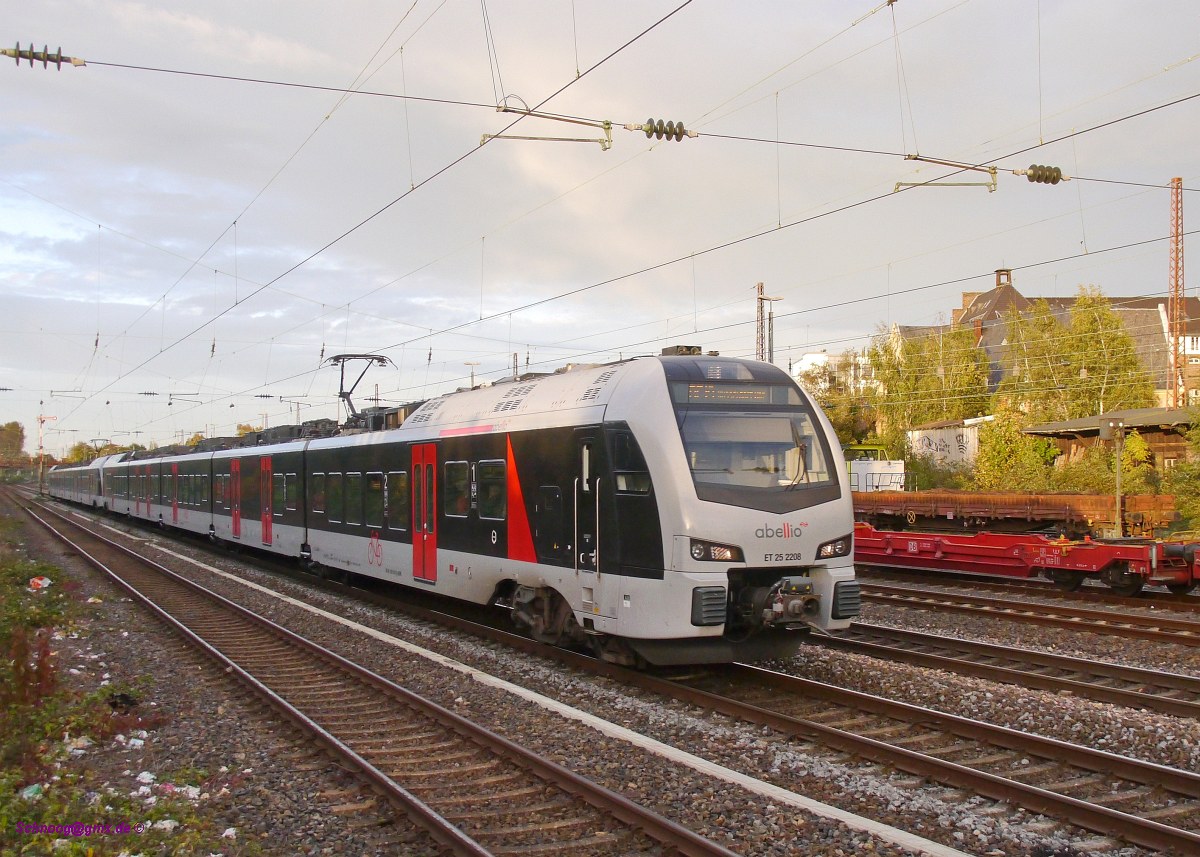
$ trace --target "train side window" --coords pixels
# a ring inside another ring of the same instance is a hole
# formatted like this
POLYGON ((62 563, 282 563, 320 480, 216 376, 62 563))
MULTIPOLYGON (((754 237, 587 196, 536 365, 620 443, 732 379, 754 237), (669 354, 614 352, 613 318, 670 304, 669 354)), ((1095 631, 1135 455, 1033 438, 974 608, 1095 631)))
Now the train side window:
POLYGON ((343 481, 341 473, 328 473, 327 478, 326 508, 329 522, 341 522, 343 518, 343 481))
POLYGON ((443 495, 444 499, 444 515, 452 517, 466 517, 470 507, 470 470, 469 463, 465 461, 445 462, 443 495))
POLYGON ((410 512, 409 476, 407 472, 389 472, 386 479, 387 497, 386 511, 387 527, 392 530, 407 530, 410 512))
POLYGON ((345 524, 357 526, 363 524, 363 479, 361 473, 356 472, 345 474, 345 524))
POLYGON ((282 517, 284 510, 284 503, 286 495, 286 483, 285 474, 273 474, 272 479, 272 504, 271 508, 274 517, 282 517))
POLYGON ((477 462, 476 470, 478 485, 478 513, 480 518, 496 520, 503 520, 506 516, 506 462, 502 460, 477 462))
POLYGON ((206 506, 209 495, 209 478, 208 474, 200 474, 198 478, 199 484, 199 493, 197 497, 197 505, 201 507, 206 506))
POLYGON ((326 506, 326 475, 323 473, 314 473, 311 478, 311 511, 318 514, 324 514, 326 506))
POLYGON ((296 511, 298 507, 299 483, 298 473, 287 473, 285 480, 285 508, 289 511, 296 511))
POLYGON ((365 512, 364 521, 367 527, 378 528, 383 526, 384 510, 384 478, 382 472, 371 472, 366 474, 364 503, 365 501, 365 512))

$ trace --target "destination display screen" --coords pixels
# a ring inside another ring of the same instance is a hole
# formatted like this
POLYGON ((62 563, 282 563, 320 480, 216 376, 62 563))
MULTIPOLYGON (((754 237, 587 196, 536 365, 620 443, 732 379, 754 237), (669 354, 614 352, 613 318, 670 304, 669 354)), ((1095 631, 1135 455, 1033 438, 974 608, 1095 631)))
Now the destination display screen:
POLYGON ((781 385, 737 383, 720 382, 681 382, 673 384, 673 398, 676 404, 686 405, 699 404, 747 404, 770 405, 798 405, 802 402, 792 387, 781 385))

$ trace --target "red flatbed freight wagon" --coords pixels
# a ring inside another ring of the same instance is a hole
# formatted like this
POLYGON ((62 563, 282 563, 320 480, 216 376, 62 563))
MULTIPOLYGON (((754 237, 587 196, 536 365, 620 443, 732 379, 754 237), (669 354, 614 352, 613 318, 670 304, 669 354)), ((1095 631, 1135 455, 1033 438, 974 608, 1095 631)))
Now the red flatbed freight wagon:
POLYGON ((1022 578, 1044 576, 1066 589, 1077 589, 1087 578, 1099 579, 1119 594, 1134 595, 1146 585, 1161 585, 1176 593, 1188 593, 1200 580, 1200 571, 1196 567, 1197 544, 1129 539, 1109 542, 1104 541, 1055 539, 1032 533, 951 533, 878 530, 862 522, 855 524, 854 555, 856 565, 1022 578))

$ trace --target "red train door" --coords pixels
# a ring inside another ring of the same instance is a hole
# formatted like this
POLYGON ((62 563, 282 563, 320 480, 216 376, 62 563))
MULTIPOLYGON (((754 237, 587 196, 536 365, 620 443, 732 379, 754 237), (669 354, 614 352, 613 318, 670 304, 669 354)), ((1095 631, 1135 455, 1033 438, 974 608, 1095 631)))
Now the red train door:
POLYGON ((178 524, 179 520, 178 486, 179 480, 179 467, 178 462, 172 462, 169 486, 170 499, 172 510, 172 524, 178 524))
POLYGON ((436 582, 437 574, 436 486, 435 479, 437 461, 435 444, 417 444, 412 447, 413 535, 413 569, 414 579, 432 583, 436 582))
POLYGON ((262 543, 266 545, 271 545, 273 541, 273 497, 272 484, 273 470, 271 457, 263 455, 260 459, 260 480, 259 478, 262 543))
POLYGON ((230 462, 229 500, 231 511, 231 534, 233 538, 241 539, 241 484, 240 459, 234 457, 230 462))

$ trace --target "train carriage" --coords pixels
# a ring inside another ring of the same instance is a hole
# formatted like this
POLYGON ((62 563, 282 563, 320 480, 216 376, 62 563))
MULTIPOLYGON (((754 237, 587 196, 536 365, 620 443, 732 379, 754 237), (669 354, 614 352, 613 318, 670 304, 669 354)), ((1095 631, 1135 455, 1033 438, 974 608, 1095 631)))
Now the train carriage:
POLYGON ((103 495, 105 499, 104 508, 117 514, 129 514, 132 505, 131 498, 136 486, 132 484, 128 467, 125 463, 132 453, 124 452, 98 459, 100 466, 103 495))
POLYGON ((47 472, 46 480, 52 494, 79 504, 96 507, 104 506, 101 485, 101 467, 107 457, 103 457, 81 466, 70 466, 56 465, 47 472))
POLYGON ((306 541, 304 513, 301 499, 303 487, 303 463, 306 440, 287 443, 233 448, 212 453, 211 472, 212 531, 215 538, 293 557, 301 557, 306 541))
POLYGON ((211 491, 212 453, 204 452, 170 456, 159 461, 159 491, 150 515, 155 521, 201 535, 211 534, 213 527, 213 513, 211 491))
POLYGON ((452 393, 423 403, 397 429, 100 465, 114 510, 197 531, 209 513, 213 537, 299 558, 311 566, 371 576, 469 601, 505 605, 518 625, 545 642, 589 646, 609 660, 627 663, 696 663, 767 657, 791 653, 809 628, 845 628, 859 609, 852 559, 853 518, 847 472, 824 414, 786 374, 772 365, 689 353, 582 368, 452 393))

